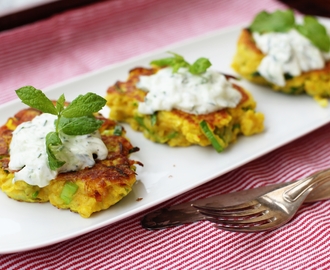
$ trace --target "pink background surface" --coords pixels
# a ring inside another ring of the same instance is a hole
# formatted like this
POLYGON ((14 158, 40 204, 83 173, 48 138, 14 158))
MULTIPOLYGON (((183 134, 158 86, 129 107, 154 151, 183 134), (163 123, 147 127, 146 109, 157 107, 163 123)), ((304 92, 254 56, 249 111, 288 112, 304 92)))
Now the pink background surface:
POLYGON ((262 9, 272 10, 282 5, 274 1, 246 0, 210 0, 206 1, 192 0, 169 0, 165 1, 155 0, 117 0, 102 2, 64 13, 43 21, 0 33, 0 89, 1 93, 0 104, 15 98, 14 90, 24 85, 30 84, 40 89, 84 73, 98 69, 179 41, 225 27, 244 22, 249 22, 256 12, 262 9))

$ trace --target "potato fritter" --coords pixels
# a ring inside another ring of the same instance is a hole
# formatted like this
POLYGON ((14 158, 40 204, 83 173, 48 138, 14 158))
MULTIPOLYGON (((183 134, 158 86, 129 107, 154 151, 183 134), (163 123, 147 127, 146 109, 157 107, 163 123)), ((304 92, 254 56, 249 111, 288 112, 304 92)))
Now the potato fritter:
POLYGON ((257 47, 252 35, 251 31, 247 29, 243 29, 238 40, 236 52, 232 64, 233 69, 238 73, 251 82, 270 86, 273 90, 295 95, 303 93, 306 93, 322 104, 326 99, 330 97, 330 61, 328 61, 323 69, 304 72, 300 75, 294 77, 286 75, 286 84, 282 87, 266 81, 257 71, 258 67, 265 56, 257 47))
POLYGON ((9 148, 13 130, 22 122, 29 121, 41 113, 37 110, 30 108, 18 112, 15 116, 8 119, 7 123, 0 128, 0 187, 9 197, 22 202, 49 202, 56 207, 62 209, 70 209, 71 211, 79 213, 82 217, 88 218, 91 214, 108 208, 119 201, 131 191, 133 185, 136 181, 135 164, 142 165, 140 162, 129 159, 129 155, 134 152, 140 150, 136 147, 133 147, 125 136, 125 130, 114 121, 110 120, 98 115, 96 117, 104 121, 99 130, 103 141, 108 149, 108 157, 104 160, 96 160, 96 164, 91 168, 86 168, 81 171, 61 173, 46 186, 42 188, 30 185, 23 181, 13 182, 14 173, 9 171, 8 166, 10 158, 9 148), (73 193, 69 201, 63 199, 63 192, 66 186, 71 184, 78 188, 73 193))
POLYGON ((230 143, 234 142, 239 134, 247 136, 263 131, 263 114, 255 111, 256 104, 251 95, 251 94, 238 85, 233 85, 242 95, 242 99, 236 108, 227 108, 212 113, 199 115, 190 114, 176 109, 169 111, 159 111, 152 115, 146 115, 138 112, 138 103, 143 101, 147 93, 136 86, 140 75, 151 75, 157 72, 159 68, 145 68, 139 67, 130 71, 127 81, 123 82, 118 81, 112 86, 108 88, 106 97, 108 106, 110 107, 110 118, 115 120, 129 123, 133 129, 143 132, 144 136, 152 141, 159 143, 166 143, 171 146, 187 146, 195 144, 203 146, 207 146, 212 144, 210 139, 201 128, 200 123, 203 122, 207 127, 214 138, 220 146, 221 150, 219 152, 226 148, 230 143))

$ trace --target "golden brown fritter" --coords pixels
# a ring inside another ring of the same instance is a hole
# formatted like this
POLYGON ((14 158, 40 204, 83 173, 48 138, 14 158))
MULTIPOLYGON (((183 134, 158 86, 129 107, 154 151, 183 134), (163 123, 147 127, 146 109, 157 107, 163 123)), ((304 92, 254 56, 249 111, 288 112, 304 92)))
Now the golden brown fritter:
POLYGON ((106 160, 96 160, 96 164, 92 168, 88 168, 74 172, 61 173, 45 187, 32 186, 23 181, 12 182, 13 176, 13 172, 9 171, 8 166, 10 158, 9 151, 9 147, 12 136, 12 132, 20 123, 32 120, 35 116, 41 113, 37 110, 29 108, 18 112, 15 116, 8 119, 7 123, 0 128, 0 188, 10 197, 18 201, 31 202, 49 202, 58 208, 67 209, 78 213, 83 217, 87 218, 93 213, 108 208, 119 201, 131 191, 132 187, 136 180, 135 165, 141 163, 129 159, 129 155, 133 152, 138 151, 138 148, 132 146, 125 136, 125 129, 121 129, 121 135, 115 135, 114 131, 118 124, 114 121, 105 118, 98 114, 96 117, 104 121, 99 130, 103 141, 109 150, 106 160), (72 197, 70 202, 63 200, 61 196, 64 186, 69 183, 74 183, 78 188, 72 197))
POLYGON ((322 103, 322 101, 330 96, 330 62, 328 61, 323 69, 304 72, 300 75, 294 77, 290 76, 286 76, 286 84, 282 87, 271 83, 265 80, 257 71, 259 65, 265 56, 257 47, 251 32, 247 29, 243 29, 238 40, 236 52, 232 64, 234 70, 245 78, 252 82, 270 86, 273 90, 295 95, 303 93, 306 93, 322 103))
POLYGON ((118 81, 112 86, 108 88, 106 97, 108 106, 110 107, 110 118, 115 120, 129 123, 134 130, 142 131, 145 137, 157 143, 166 143, 171 146, 187 146, 195 144, 203 146, 207 146, 211 144, 210 140, 205 134, 200 125, 201 122, 205 121, 213 136, 221 146, 221 151, 229 145, 229 143, 234 142, 239 134, 248 136, 262 131, 264 117, 262 113, 255 112, 256 104, 251 95, 251 94, 238 85, 233 85, 243 95, 242 99, 236 108, 229 108, 220 110, 209 114, 197 115, 191 114, 178 110, 174 109, 170 111, 159 111, 152 115, 146 115, 138 113, 138 103, 144 101, 146 92, 136 87, 140 75, 151 75, 157 72, 159 68, 145 68, 139 67, 130 71, 127 81, 123 82, 118 81))

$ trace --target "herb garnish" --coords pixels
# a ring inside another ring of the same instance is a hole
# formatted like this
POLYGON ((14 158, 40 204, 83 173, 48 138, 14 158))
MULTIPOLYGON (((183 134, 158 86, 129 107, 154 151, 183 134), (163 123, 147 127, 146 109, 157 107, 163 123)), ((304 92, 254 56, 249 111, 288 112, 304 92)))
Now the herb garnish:
POLYGON ((250 28, 251 31, 256 32, 262 33, 269 32, 286 32, 294 28, 295 24, 295 20, 294 15, 292 10, 286 10, 284 11, 278 10, 270 14, 269 12, 263 11, 257 14, 249 28, 250 28))
POLYGON ((330 47, 330 38, 325 27, 321 24, 319 23, 315 17, 311 16, 305 16, 303 25, 296 25, 296 29, 303 35, 307 38, 317 47, 321 50, 327 52, 329 51, 330 47))
POLYGON ((167 52, 173 55, 172 57, 164 58, 156 60, 151 61, 150 64, 154 66, 163 67, 169 66, 173 68, 173 73, 175 73, 181 68, 188 68, 188 69, 190 73, 195 75, 199 75, 203 73, 212 65, 210 61, 206 58, 202 57, 197 59, 193 64, 188 63, 184 58, 184 57, 178 54, 171 52, 167 52))
POLYGON ((272 13, 270 13, 263 11, 257 14, 249 28, 253 32, 265 33, 268 32, 287 32, 292 29, 295 29, 301 34, 310 40, 313 44, 315 46, 321 50, 327 52, 330 50, 330 38, 324 26, 318 22, 316 18, 312 16, 305 16, 304 19, 303 24, 296 24, 294 15, 293 11, 289 9, 284 11, 278 10, 272 13))
POLYGON ((46 139, 46 149, 48 156, 48 162, 51 170, 55 170, 63 166, 65 162, 56 158, 56 153, 60 150, 62 143, 59 133, 61 132, 70 135, 84 135, 92 133, 102 125, 103 121, 96 119, 93 114, 99 111, 106 104, 106 100, 102 97, 94 93, 88 93, 84 95, 80 95, 75 99, 65 108, 65 96, 62 94, 56 102, 56 106, 42 91, 30 86, 24 86, 17 90, 16 93, 23 103, 31 107, 39 110, 45 113, 56 115, 57 119, 55 121, 55 131, 47 134, 46 139))

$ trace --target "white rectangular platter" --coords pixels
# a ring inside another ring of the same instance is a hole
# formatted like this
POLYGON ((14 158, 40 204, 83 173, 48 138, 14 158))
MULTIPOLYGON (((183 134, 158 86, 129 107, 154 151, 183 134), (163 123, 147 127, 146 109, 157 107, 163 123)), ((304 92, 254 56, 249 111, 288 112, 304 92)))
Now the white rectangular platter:
MULTIPOLYGON (((82 218, 77 214, 57 209, 49 204, 39 204, 21 203, 7 198, 5 194, 0 193, 0 254, 24 251, 56 243, 97 229, 116 222, 185 192, 240 166, 330 122, 330 107, 322 108, 310 97, 304 95, 295 97, 273 92, 274 91, 242 81, 240 83, 253 94, 258 103, 257 110, 265 113, 265 131, 261 134, 250 137, 240 137, 238 141, 222 153, 218 154, 215 150, 210 147, 203 148, 195 146, 186 148, 171 148, 166 145, 155 144, 147 140, 139 133, 133 131, 127 126, 128 135, 133 145, 139 147, 140 151, 131 157, 144 163, 144 168, 138 168, 138 180, 132 193, 116 205, 105 211, 98 213, 87 219, 82 218), (143 198, 140 202, 136 198, 143 198)), ((242 27, 238 26, 226 29, 164 48, 119 64, 113 65, 105 68, 56 85, 45 90, 51 98, 57 99, 63 92, 68 100, 73 100, 77 95, 91 91, 104 96, 108 87, 118 80, 125 80, 130 69, 139 66, 147 66, 151 60, 166 56, 168 50, 181 54, 190 62, 202 56, 208 57, 213 64, 213 68, 229 74, 235 74, 230 66, 239 34, 242 27)), ((4 124, 8 118, 24 107, 20 101, 16 100, 0 107, 0 125, 4 124)))

